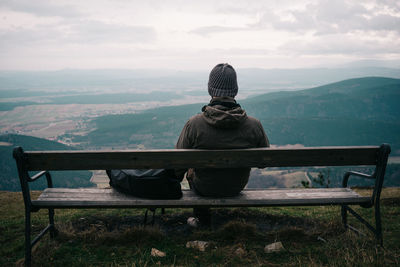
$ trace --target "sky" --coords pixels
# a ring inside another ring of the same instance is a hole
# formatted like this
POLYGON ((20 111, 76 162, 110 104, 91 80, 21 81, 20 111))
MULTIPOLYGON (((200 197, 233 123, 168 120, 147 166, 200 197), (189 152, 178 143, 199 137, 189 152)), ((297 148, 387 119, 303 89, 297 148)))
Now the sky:
POLYGON ((48 70, 71 69, 150 69, 201 70, 209 69, 221 62, 227 62, 238 68, 303 68, 340 66, 347 63, 361 60, 400 61, 400 0, 357 1, 331 0, 316 1, 308 0, 282 0, 274 1, 244 0, 203 0, 199 1, 177 0, 109 0, 0 0, 0 70, 48 70))

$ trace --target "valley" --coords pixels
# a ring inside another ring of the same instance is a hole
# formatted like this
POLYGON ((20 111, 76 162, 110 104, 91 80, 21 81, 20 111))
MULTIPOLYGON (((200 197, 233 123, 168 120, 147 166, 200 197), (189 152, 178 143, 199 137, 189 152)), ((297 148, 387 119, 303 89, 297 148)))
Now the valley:
MULTIPOLYGON (((200 112, 202 107, 209 101, 209 96, 194 86, 189 89, 173 92, 170 88, 162 94, 159 90, 143 92, 131 91, 125 95, 120 92, 96 92, 88 90, 80 94, 71 90, 58 94, 41 91, 26 91, 19 94, 12 90, 0 92, 4 97, 0 102, 0 145, 2 178, 0 184, 0 190, 19 190, 15 166, 11 155, 12 147, 18 145, 27 150, 80 149, 162 149, 174 147, 181 130, 188 118, 200 112), (3 104, 14 102, 14 106, 3 104)), ((295 91, 284 90, 254 95, 255 88, 244 91, 237 99, 248 115, 259 118, 270 140, 272 146, 278 147, 362 145, 378 145, 384 142, 391 144, 392 152, 387 172, 386 186, 400 186, 400 134, 400 106, 400 79, 377 77, 362 77, 295 91)), ((310 168, 302 169, 253 169, 248 187, 302 187, 308 182, 308 186, 327 186, 317 181, 321 176, 332 185, 339 185, 346 168, 338 167, 321 169, 310 168)), ((104 173, 81 172, 77 176, 69 186, 108 186, 108 180, 104 173)), ((72 174, 59 174, 58 183, 66 183, 61 178, 72 174)), ((368 168, 359 171, 374 172, 368 168)), ((369 186, 363 182, 361 186, 369 186)))

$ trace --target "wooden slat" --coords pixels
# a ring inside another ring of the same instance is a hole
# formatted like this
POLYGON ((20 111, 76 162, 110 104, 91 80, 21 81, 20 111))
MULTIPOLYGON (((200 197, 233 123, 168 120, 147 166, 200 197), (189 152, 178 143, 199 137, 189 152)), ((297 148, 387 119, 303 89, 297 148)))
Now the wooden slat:
POLYGON ((378 146, 366 146, 362 147, 315 147, 296 149, 273 149, 267 148, 245 149, 223 150, 174 150, 149 150, 145 151, 141 150, 119 151, 45 151, 25 152, 24 155, 27 161, 27 169, 32 171, 39 170, 93 170, 116 169, 125 169, 134 168, 139 169, 162 168, 227 168, 250 167, 286 167, 309 166, 337 166, 360 165, 375 165, 378 148, 378 146))
MULTIPOLYGON (((88 188, 47 188, 43 190, 42 194, 47 193, 82 193, 99 194, 103 194, 107 193, 112 194, 121 194, 112 188, 102 188, 90 187, 88 188)), ((280 191, 289 192, 297 192, 301 191, 312 192, 326 192, 327 190, 331 192, 353 192, 357 194, 356 192, 349 188, 343 188, 339 187, 337 188, 309 188, 305 189, 301 188, 278 188, 264 189, 270 192, 282 192, 280 191)), ((251 191, 261 191, 261 189, 253 188, 245 189, 246 192, 251 191)))
POLYGON ((88 208, 105 207, 109 208, 124 207, 142 208, 147 207, 180 207, 185 208, 199 206, 226 207, 249 206, 281 206, 304 205, 324 205, 357 204, 369 202, 370 197, 362 197, 350 189, 346 188, 308 189, 279 189, 257 190, 244 190, 238 197, 220 198, 214 198, 200 197, 188 190, 183 191, 183 198, 176 200, 153 200, 138 198, 120 193, 112 189, 65 189, 67 188, 55 189, 51 188, 45 190, 37 200, 32 201, 33 205, 43 208, 49 207, 66 208, 88 208))

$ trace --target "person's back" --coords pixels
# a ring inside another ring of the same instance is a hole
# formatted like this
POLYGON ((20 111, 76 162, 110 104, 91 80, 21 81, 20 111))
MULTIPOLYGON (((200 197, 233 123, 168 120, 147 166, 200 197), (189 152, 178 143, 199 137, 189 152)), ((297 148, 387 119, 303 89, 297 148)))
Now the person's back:
MULTIPOLYGON (((185 124, 177 143, 176 148, 181 149, 232 149, 245 148, 268 147, 269 142, 261 124, 258 120, 247 115, 245 111, 236 102, 234 98, 236 96, 238 89, 235 70, 228 64, 219 64, 211 71, 208 86, 208 90, 212 98, 209 104, 202 109, 202 113, 194 116, 185 124)), ((245 168, 221 169, 196 169, 189 174, 188 178, 191 185, 199 195, 220 197, 237 195, 246 185, 249 177, 250 169, 245 168)))

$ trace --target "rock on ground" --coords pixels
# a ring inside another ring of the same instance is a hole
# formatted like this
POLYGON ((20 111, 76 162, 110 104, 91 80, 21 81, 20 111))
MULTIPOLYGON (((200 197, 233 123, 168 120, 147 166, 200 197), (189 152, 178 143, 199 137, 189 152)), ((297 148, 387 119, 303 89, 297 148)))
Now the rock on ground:
POLYGON ((156 257, 165 257, 166 255, 166 253, 156 249, 157 248, 152 248, 151 252, 151 256, 156 257))
POLYGON ((210 243, 205 241, 202 241, 197 240, 193 241, 188 241, 186 244, 186 248, 193 248, 198 249, 198 250, 203 252, 209 247, 210 243))
POLYGON ((269 253, 277 252, 280 251, 284 250, 284 248, 281 242, 277 242, 269 244, 264 247, 264 252, 269 253))

